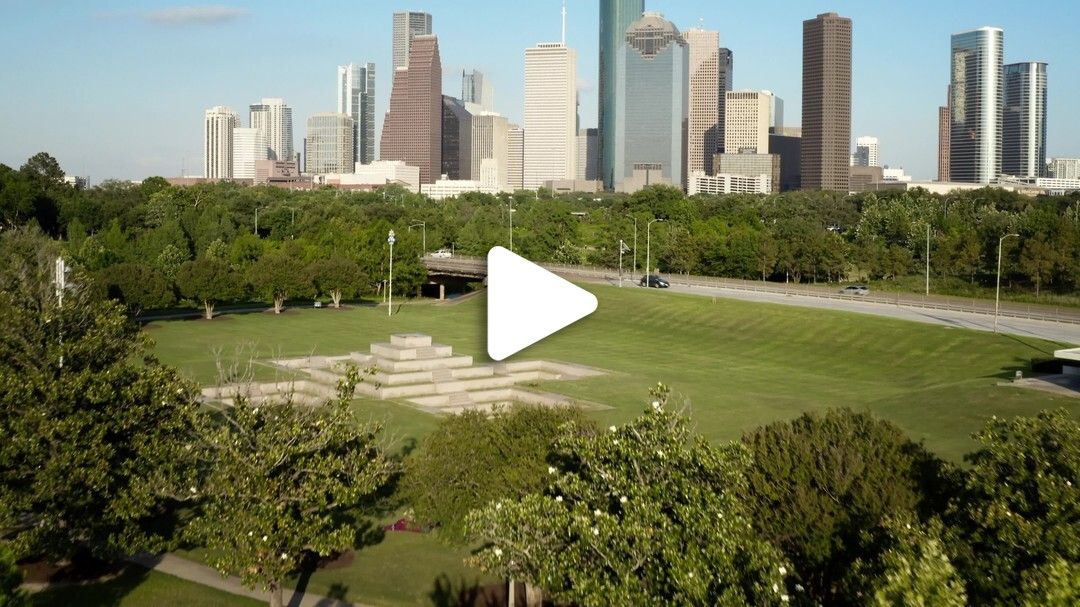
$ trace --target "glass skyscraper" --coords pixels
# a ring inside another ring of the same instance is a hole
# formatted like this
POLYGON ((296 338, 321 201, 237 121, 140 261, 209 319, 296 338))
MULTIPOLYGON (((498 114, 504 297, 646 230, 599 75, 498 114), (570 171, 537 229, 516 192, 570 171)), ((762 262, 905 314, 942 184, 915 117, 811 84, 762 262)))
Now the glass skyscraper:
POLYGON ((350 64, 337 67, 337 112, 349 115, 354 120, 354 154, 355 162, 369 164, 374 161, 375 144, 374 140, 375 126, 375 64, 370 62, 365 64, 350 64))
POLYGON ((629 27, 616 59, 615 81, 618 86, 615 90, 615 105, 612 123, 614 134, 610 155, 614 185, 617 190, 621 182, 633 176, 635 165, 649 165, 652 171, 658 166, 664 178, 677 188, 684 184, 685 158, 685 137, 688 113, 689 54, 687 43, 677 28, 657 13, 647 13, 629 27))
POLYGON ((951 97, 949 105, 951 118, 950 139, 950 179, 957 182, 990 183, 1001 174, 1003 125, 1002 118, 1003 86, 1003 29, 984 27, 952 35, 951 43, 951 97))
POLYGON ((1004 65, 1004 93, 1002 159, 1002 173, 1013 176, 1026 177, 1040 177, 1046 174, 1047 63, 1039 62, 1023 62, 1004 65))
POLYGON ((619 87, 616 78, 615 67, 617 54, 625 39, 626 31, 630 25, 639 19, 644 11, 644 0, 600 0, 599 39, 598 112, 599 146, 601 174, 607 188, 613 187, 613 154, 609 151, 614 149, 615 141, 614 128, 609 124, 615 112, 616 92, 619 87))

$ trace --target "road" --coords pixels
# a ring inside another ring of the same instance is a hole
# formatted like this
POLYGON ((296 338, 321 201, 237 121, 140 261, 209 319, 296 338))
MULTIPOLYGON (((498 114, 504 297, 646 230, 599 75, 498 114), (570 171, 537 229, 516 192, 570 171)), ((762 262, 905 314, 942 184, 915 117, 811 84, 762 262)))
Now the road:
MULTIPOLYGON (((854 297, 850 299, 834 299, 800 295, 706 286, 672 285, 671 291, 707 296, 758 302, 837 310, 876 315, 891 318, 953 327, 987 331, 994 331, 993 317, 988 315, 961 311, 913 308, 884 303, 860 301, 854 297)), ((1001 333, 1040 338, 1053 341, 1080 344, 1080 325, 1067 323, 1006 317, 1000 317, 998 325, 1001 333)), ((627 281, 626 288, 641 288, 627 281)), ((618 281, 601 281, 616 285, 618 281)))

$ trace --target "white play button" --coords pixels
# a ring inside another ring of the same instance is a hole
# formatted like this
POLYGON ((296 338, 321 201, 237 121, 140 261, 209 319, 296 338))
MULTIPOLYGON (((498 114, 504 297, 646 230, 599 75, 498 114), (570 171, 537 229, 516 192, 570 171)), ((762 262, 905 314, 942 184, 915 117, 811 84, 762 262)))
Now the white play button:
POLYGON ((594 312, 598 306, 596 297, 588 292, 502 247, 494 247, 488 252, 487 265, 488 282, 487 325, 488 356, 493 360, 500 361, 594 312))

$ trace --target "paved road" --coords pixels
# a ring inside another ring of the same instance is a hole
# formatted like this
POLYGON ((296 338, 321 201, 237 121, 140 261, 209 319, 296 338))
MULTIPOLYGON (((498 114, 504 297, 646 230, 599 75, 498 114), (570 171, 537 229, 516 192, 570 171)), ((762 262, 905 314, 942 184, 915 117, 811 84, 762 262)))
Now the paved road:
MULTIPOLYGON (((719 287, 673 285, 670 290, 691 294, 797 306, 831 309, 883 316, 896 319, 993 332, 994 324, 992 316, 967 312, 903 307, 892 304, 866 302, 856 300, 824 298, 790 294, 749 291, 719 287)), ((998 324, 1000 332, 1080 345, 1080 325, 1069 323, 1001 317, 998 324)), ((639 288, 627 282, 625 288, 639 288)))
MULTIPOLYGON (((140 554, 128 560, 144 567, 226 592, 267 602, 269 598, 268 593, 262 591, 249 589, 241 584, 237 577, 224 578, 214 569, 172 554, 153 555, 147 554, 140 554)), ((360 604, 343 602, 326 597, 309 593, 298 593, 286 588, 285 593, 287 607, 366 607, 360 604)))

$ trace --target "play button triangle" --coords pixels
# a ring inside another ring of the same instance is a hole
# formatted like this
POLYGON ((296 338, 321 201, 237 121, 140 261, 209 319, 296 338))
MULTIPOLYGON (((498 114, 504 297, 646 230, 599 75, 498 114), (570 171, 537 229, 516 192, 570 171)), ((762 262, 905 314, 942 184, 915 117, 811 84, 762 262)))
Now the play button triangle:
POLYGON ((598 304, 594 295, 502 247, 494 247, 489 251, 487 261, 488 287, 487 314, 487 344, 489 358, 500 361, 594 312, 598 304))

